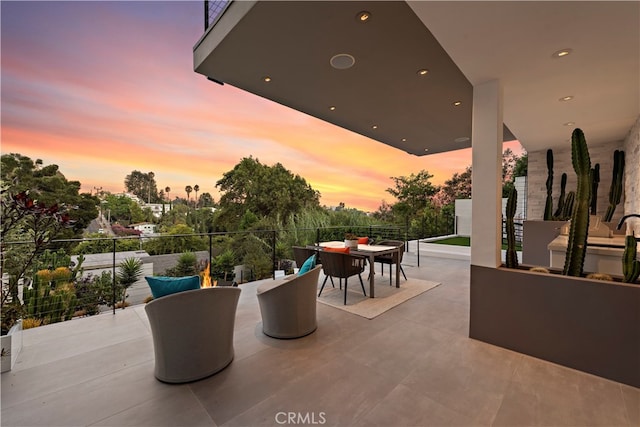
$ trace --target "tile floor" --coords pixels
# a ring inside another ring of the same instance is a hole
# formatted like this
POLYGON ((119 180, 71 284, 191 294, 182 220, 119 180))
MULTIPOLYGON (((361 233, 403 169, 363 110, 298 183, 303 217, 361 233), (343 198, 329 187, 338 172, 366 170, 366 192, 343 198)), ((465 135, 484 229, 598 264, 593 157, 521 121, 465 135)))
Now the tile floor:
POLYGON ((468 338, 469 302, 469 261, 422 256, 419 268, 413 253, 407 253, 403 265, 408 276, 442 282, 439 286, 370 321, 319 303, 317 332, 298 340, 277 340, 262 335, 254 283, 244 285, 237 313, 235 337, 236 358, 227 369, 207 379, 184 385, 166 385, 154 379, 152 342, 143 306, 133 306, 122 311, 24 331, 24 346, 14 370, 1 375, 2 426, 252 426, 261 425, 396 426, 640 426, 640 390, 474 340, 468 338))

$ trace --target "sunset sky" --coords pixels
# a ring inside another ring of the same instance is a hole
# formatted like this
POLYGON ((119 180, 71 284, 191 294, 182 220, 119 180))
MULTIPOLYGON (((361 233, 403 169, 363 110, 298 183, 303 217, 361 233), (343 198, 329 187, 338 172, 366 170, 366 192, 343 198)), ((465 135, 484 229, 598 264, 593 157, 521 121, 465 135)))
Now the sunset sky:
MULTIPOLYGON (((425 169, 434 175, 433 182, 438 185, 471 163, 471 150, 417 157, 227 85, 220 86, 195 73, 192 67, 192 48, 203 33, 203 2, 13 2, 1 1, 1 154, 16 152, 49 164, 57 164, 68 179, 81 181, 84 192, 99 187, 112 192, 123 192, 125 176, 135 170, 154 172, 158 188, 171 187, 171 195, 185 197, 184 186, 198 184, 203 192, 209 192, 218 200, 215 183, 243 157, 252 156, 269 165, 279 162, 320 191, 322 205, 334 206, 341 202, 352 207, 374 212, 383 199, 390 203, 394 200, 385 190, 393 184, 389 177, 407 175, 425 169)), ((504 145, 519 153, 521 149, 517 141, 504 145)))

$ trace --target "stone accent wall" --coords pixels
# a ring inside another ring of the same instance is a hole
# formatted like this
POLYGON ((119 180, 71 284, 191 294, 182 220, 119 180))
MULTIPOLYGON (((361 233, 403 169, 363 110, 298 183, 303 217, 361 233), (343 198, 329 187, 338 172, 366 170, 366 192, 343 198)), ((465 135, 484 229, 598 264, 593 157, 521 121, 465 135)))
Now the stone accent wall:
MULTIPOLYGON (((625 186, 624 190, 626 196, 624 206, 624 213, 629 214, 640 213, 640 118, 639 116, 634 125, 627 136, 624 141, 625 161, 625 186)), ((635 218, 627 220, 628 227, 633 227, 636 236, 640 235, 640 219, 635 218)))
MULTIPOLYGON (((528 187, 527 220, 543 220, 546 198, 546 181, 547 177, 546 150, 528 152, 528 187)), ((613 160, 613 154, 615 150, 625 149, 623 141, 610 142, 593 146, 589 144, 589 134, 586 135, 592 167, 598 162, 600 166, 600 180, 598 192, 597 214, 601 216, 605 214, 608 204, 608 194, 612 178, 613 160)), ((567 174, 566 192, 576 191, 576 179, 571 160, 570 142, 567 142, 567 147, 563 149, 553 149, 554 161, 553 200, 554 212, 557 207, 557 203, 560 192, 561 176, 563 172, 567 174)), ((623 197, 614 214, 613 222, 617 222, 623 215, 625 201, 623 197)), ((636 149, 638 144, 638 126, 636 122, 636 149)), ((627 166, 632 161, 625 151, 627 166)), ((636 153, 636 170, 638 166, 638 158, 636 153)), ((627 189, 626 194, 633 194, 627 189)))

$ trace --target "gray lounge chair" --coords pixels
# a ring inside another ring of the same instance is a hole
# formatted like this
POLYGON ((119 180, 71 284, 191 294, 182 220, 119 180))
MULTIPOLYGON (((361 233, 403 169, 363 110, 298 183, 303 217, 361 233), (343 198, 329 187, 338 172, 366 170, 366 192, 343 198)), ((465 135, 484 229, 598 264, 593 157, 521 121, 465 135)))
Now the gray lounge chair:
POLYGON ((155 299, 146 304, 145 308, 150 324, 153 339, 155 359, 155 377, 161 381, 171 383, 182 383, 198 380, 217 373, 230 364, 234 357, 233 336, 236 311, 241 289, 236 287, 213 287, 180 292, 155 299))
POLYGON ((316 307, 316 293, 320 270, 323 268, 319 265, 302 275, 293 277, 289 276, 265 282, 258 287, 257 293, 261 314, 264 334, 274 338, 287 339, 303 337, 312 333, 317 329, 316 307))

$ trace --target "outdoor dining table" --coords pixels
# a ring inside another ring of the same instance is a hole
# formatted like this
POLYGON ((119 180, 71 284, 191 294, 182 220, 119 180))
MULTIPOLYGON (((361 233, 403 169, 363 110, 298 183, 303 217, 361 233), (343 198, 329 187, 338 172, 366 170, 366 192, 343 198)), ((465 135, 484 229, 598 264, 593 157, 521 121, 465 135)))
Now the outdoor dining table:
MULTIPOLYGON (((376 256, 388 254, 393 254, 395 263, 398 263, 399 259, 400 251, 399 247, 380 245, 358 244, 358 248, 350 248, 350 254, 363 256, 368 258, 370 270, 369 281, 370 292, 369 294, 370 298, 375 298, 375 293, 374 284, 375 274, 374 261, 376 256)), ((311 246, 316 249, 319 247, 344 248, 344 241, 330 241, 328 242, 320 242, 318 246, 311 246)), ((395 274, 396 288, 400 288, 400 269, 396 268, 395 274)))

